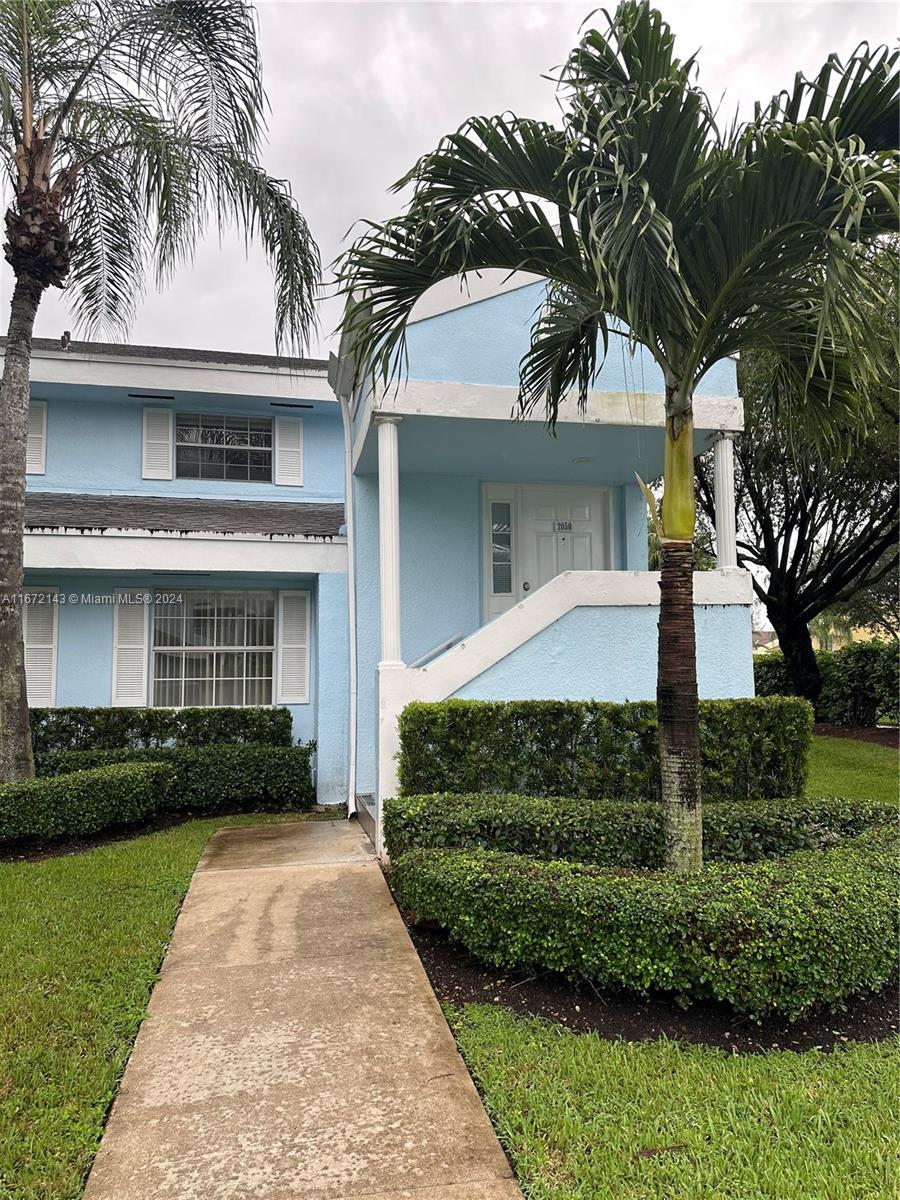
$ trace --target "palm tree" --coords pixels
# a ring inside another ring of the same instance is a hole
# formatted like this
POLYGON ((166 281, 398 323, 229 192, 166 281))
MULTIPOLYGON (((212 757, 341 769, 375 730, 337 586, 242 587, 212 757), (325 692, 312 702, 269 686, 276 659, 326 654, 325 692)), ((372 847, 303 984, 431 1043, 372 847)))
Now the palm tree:
POLYGON ((695 525, 691 396, 713 364, 752 346, 777 357, 773 401, 800 399, 809 436, 826 436, 840 408, 863 412, 876 364, 863 353, 867 315, 874 303, 858 249, 895 225, 896 145, 896 54, 860 47, 845 65, 833 54, 814 80, 803 79, 756 112, 753 120, 720 130, 708 99, 696 84, 695 60, 678 61, 670 29, 647 3, 621 2, 604 33, 591 29, 572 52, 559 77, 561 121, 556 125, 509 115, 472 118, 419 161, 395 189, 411 186, 411 196, 401 216, 363 232, 338 268, 348 298, 343 327, 373 383, 402 373, 406 324, 415 301, 438 280, 489 267, 535 273, 549 282, 520 370, 520 408, 544 403, 551 425, 565 394, 576 393, 583 407, 613 334, 647 349, 663 372, 665 392, 665 480, 659 524, 661 548, 658 691, 660 757, 669 867, 685 872, 702 861, 698 720, 691 544, 695 525))
POLYGON ((319 253, 286 183, 269 177, 258 163, 265 104, 253 8, 242 0, 123 0, 105 4, 82 0, 0 0, 0 151, 11 198, 6 214, 5 256, 15 275, 0 400, 0 781, 33 775, 24 675, 21 609, 26 440, 32 328, 46 288, 66 288, 77 322, 88 331, 122 332, 133 316, 148 270, 161 282, 189 258, 212 217, 220 231, 231 223, 262 242, 275 273, 276 343, 303 347, 312 329, 319 276, 319 253))

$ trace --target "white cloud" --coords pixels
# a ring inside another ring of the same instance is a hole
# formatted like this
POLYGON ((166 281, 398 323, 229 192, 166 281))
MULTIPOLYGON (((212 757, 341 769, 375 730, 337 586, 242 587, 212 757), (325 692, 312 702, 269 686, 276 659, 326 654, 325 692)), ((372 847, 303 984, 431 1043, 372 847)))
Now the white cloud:
MULTIPOLYGON (((266 84, 272 109, 265 163, 270 171, 289 180, 328 263, 341 250, 348 228, 360 218, 383 219, 395 211, 399 201, 386 190, 417 158, 471 114, 508 111, 553 118, 553 86, 543 77, 564 59, 592 5, 567 3, 313 3, 266 0, 258 6, 266 84)), ((831 50, 846 54, 863 40, 879 43, 895 39, 895 4, 812 0, 796 3, 699 0, 663 0, 660 7, 676 32, 681 56, 699 49, 700 81, 714 100, 726 93, 726 114, 791 85, 796 71, 813 72, 831 50)), ((266 351, 273 347, 271 283, 264 257, 254 248, 246 258, 240 239, 210 239, 200 247, 194 266, 182 272, 164 293, 149 292, 130 335, 134 342, 266 351)), ((55 337, 72 325, 61 296, 47 297, 38 318, 38 334, 55 337)), ((322 335, 317 350, 325 352, 340 309, 332 300, 322 305, 322 335)), ((4 267, 3 292, 9 297, 10 278, 4 267)))

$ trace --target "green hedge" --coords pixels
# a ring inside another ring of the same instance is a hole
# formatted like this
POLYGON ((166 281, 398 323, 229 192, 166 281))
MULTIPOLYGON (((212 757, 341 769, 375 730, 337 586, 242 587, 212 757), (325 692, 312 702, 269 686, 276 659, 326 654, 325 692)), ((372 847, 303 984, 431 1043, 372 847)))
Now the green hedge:
MULTIPOLYGON (((497 702, 450 700, 434 704, 410 703, 400 717, 400 787, 402 794, 508 792, 530 795, 653 800, 660 796, 656 705, 650 701, 626 704, 566 701, 497 702)), ((812 714, 809 704, 796 698, 776 698, 700 702, 702 781, 704 799, 758 800, 804 793, 812 714)))
MULTIPOLYGON (((413 849, 485 849, 510 852, 544 860, 562 859, 607 867, 661 868, 664 849, 663 812, 659 802, 599 801, 488 794, 466 795, 440 794, 387 800, 384 812, 384 833, 388 852, 393 859, 413 849)), ((808 849, 825 849, 872 826, 896 820, 896 805, 840 798, 705 804, 703 816, 703 850, 705 862, 751 862, 808 849)))
MULTIPOLYGON (((873 642, 853 643, 837 651, 819 651, 816 655, 822 679, 822 691, 816 709, 816 720, 834 724, 871 727, 882 717, 896 717, 900 690, 900 649, 897 642, 873 642)), ((756 692, 760 696, 787 696, 793 693, 782 653, 776 651, 754 656, 754 672, 756 692)))
POLYGON ((124 762, 165 762, 170 769, 172 777, 166 806, 169 811, 203 813, 239 810, 290 810, 311 808, 315 801, 310 762, 314 742, 304 746, 280 747, 253 745, 220 745, 204 747, 164 747, 152 749, 132 749, 50 752, 35 756, 38 776, 57 776, 72 771, 124 762))
POLYGON ((34 753, 53 751, 156 747, 165 745, 196 746, 215 744, 254 744, 286 747, 292 744, 292 718, 288 709, 267 707, 224 708, 120 708, 63 707, 59 708, 31 708, 30 720, 34 753))
POLYGON ((173 775, 172 767, 161 763, 122 763, 72 773, 51 778, 41 778, 0 786, 0 841, 49 840, 54 838, 90 836, 110 827, 135 824, 146 820, 164 810, 173 775))
POLYGON ((642 994, 661 989, 685 1001, 712 997, 755 1019, 772 1012, 793 1020, 815 1005, 837 1005, 859 991, 881 988, 898 971, 897 893, 900 877, 896 832, 888 826, 825 852, 803 852, 778 860, 739 866, 714 864, 687 878, 655 873, 606 872, 601 868, 559 861, 550 862, 490 851, 412 850, 395 861, 390 875, 399 904, 417 919, 437 922, 472 953, 498 967, 557 971, 642 994))

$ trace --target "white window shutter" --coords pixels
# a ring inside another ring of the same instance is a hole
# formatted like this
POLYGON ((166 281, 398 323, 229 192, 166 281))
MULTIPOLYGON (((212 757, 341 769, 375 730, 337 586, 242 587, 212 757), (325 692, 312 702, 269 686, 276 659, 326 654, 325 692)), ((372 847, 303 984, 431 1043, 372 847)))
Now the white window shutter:
POLYGON ((57 588, 25 588, 26 600, 23 618, 26 680, 28 705, 34 707, 51 707, 55 705, 56 678, 56 656, 58 621, 57 588))
POLYGON ((26 474, 45 474, 46 468, 46 441, 47 419, 47 405, 45 401, 33 400, 29 404, 26 452, 26 474))
POLYGON ((171 410, 153 407, 144 407, 143 413, 142 460, 142 478, 149 479, 171 480, 173 476, 173 414, 171 410))
POLYGON ((278 678, 277 699, 279 703, 296 704, 308 703, 309 691, 310 593, 303 591, 283 591, 279 595, 278 678))
POLYGON ((274 423, 274 483, 280 485, 303 486, 303 432, 301 419, 290 417, 276 417, 274 423))
POLYGON ((146 705, 147 685, 147 658, 148 604, 138 602, 128 602, 129 592, 116 589, 114 608, 112 704, 118 707, 140 707, 146 705))

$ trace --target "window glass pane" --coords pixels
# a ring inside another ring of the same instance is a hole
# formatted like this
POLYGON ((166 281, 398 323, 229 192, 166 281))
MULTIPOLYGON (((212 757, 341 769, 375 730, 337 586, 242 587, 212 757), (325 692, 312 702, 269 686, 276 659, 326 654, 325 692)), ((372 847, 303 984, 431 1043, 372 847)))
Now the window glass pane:
POLYGON ((200 414, 201 442, 207 445, 223 445, 225 440, 225 420, 224 416, 200 414))
POLYGON ((271 652, 255 652, 251 651, 246 654, 246 674, 248 678, 266 679, 272 677, 273 656, 271 652))
POLYGON ((510 564, 494 563, 492 570, 493 593, 498 594, 510 594, 512 590, 511 581, 511 568, 510 564))
POLYGON ((241 592, 222 592, 217 594, 216 605, 217 623, 215 644, 219 646, 240 646, 244 644, 245 609, 246 595, 241 592))
POLYGON ((213 594, 205 591, 194 591, 185 593, 185 644, 192 646, 209 646, 215 644, 215 602, 213 594))
POLYGON ((250 646, 272 646, 274 642, 274 595, 270 593, 247 593, 247 601, 246 644, 250 646))
POLYGON ((244 704, 249 705, 267 705, 272 703, 272 680, 251 679, 246 680, 244 704))
POLYGON ((217 679, 215 685, 215 704, 223 706, 242 706, 244 702, 244 683, 242 677, 235 679, 217 679))
POLYGON ((183 705, 187 707, 194 706, 205 707, 214 705, 213 679, 204 680, 185 680, 183 705))
POLYGON ((198 443, 200 439, 200 424, 199 417, 195 414, 183 414, 179 413, 176 417, 176 442, 198 443))
POLYGON ((200 450, 200 477, 223 479, 225 463, 223 449, 209 448, 205 447, 200 450))
POLYGON ((227 446, 248 446, 248 418, 226 417, 224 440, 227 446))
POLYGON ((501 533, 509 534, 511 530, 510 511, 511 505, 506 502, 494 502, 491 507, 492 519, 492 530, 495 535, 501 533))
POLYGON ((183 593, 183 602, 157 606, 152 621, 153 647, 153 703, 161 706, 271 704, 273 693, 275 594, 270 591, 189 590, 183 593), (248 652, 243 649, 245 643, 258 648, 248 652))

